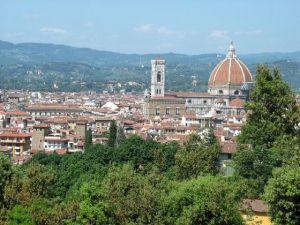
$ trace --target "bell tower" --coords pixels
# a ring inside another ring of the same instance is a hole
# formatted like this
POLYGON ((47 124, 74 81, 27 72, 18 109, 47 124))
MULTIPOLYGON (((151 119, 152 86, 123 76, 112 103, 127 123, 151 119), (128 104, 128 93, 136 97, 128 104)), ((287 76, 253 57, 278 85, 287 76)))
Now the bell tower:
POLYGON ((154 59, 156 60, 151 60, 151 97, 160 96, 164 96, 165 82, 165 60, 159 59, 154 59))

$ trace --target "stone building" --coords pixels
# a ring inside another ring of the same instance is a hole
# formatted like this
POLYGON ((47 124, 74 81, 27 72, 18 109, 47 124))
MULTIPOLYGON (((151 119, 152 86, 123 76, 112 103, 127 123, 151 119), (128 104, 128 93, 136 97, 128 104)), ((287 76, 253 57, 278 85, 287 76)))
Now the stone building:
POLYGON ((22 154, 24 152, 30 150, 31 144, 31 136, 33 136, 29 133, 2 133, 4 134, 0 134, 0 153, 4 153, 10 156, 18 156, 22 154))
POLYGON ((151 61, 151 93, 150 95, 146 89, 145 93, 144 112, 147 119, 153 119, 156 117, 161 117, 165 118, 169 117, 176 118, 180 119, 185 110, 185 103, 184 99, 177 98, 176 96, 169 95, 165 95, 165 60, 160 59, 156 59, 151 61))
POLYGON ((45 149, 44 147, 45 143, 45 136, 49 135, 51 131, 50 128, 50 126, 46 124, 38 124, 33 127, 32 138, 32 150, 37 151, 44 151, 45 149))
POLYGON ((227 115, 244 114, 244 102, 248 100, 250 91, 254 83, 251 73, 245 64, 237 57, 233 43, 231 43, 229 47, 227 56, 212 70, 208 83, 208 92, 179 92, 165 93, 164 88, 165 76, 165 72, 164 68, 165 62, 164 60, 152 60, 151 85, 151 93, 150 95, 146 89, 145 96, 144 113, 149 120, 156 116, 165 117, 169 116, 172 117, 177 118, 181 117, 184 112, 194 112, 201 115, 207 115, 212 109, 218 114, 227 115))
POLYGON ((88 121, 84 119, 68 119, 68 124, 69 132, 73 132, 80 138, 84 140, 86 135, 87 129, 87 123, 88 121))

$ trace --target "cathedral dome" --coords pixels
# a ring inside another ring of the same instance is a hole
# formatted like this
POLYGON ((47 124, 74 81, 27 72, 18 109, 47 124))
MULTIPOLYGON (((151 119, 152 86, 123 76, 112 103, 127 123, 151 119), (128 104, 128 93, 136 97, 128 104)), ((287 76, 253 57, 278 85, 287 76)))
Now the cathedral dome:
POLYGON ((235 50, 235 49, 232 42, 231 43, 228 52, 227 57, 223 60, 215 67, 210 76, 209 80, 208 85, 212 86, 225 85, 241 85, 246 82, 253 82, 253 79, 251 74, 249 70, 245 64, 240 60, 236 57, 235 50))

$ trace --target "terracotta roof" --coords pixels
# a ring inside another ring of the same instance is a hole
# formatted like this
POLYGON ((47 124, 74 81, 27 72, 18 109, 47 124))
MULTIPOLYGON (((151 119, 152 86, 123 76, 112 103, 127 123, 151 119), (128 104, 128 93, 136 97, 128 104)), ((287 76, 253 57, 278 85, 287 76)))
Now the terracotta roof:
POLYGON ((222 153, 224 153, 231 154, 236 153, 237 149, 237 143, 233 142, 222 142, 221 145, 222 149, 222 153))
POLYGON ((135 122, 131 120, 126 120, 122 122, 124 123, 122 124, 127 125, 133 125, 135 122))
POLYGON ((62 155, 67 153, 67 150, 65 149, 58 149, 54 151, 59 155, 62 155))
POLYGON ((33 135, 30 133, 2 133, 4 134, 0 134, 0 139, 1 137, 8 138, 6 137, 11 138, 23 138, 30 137, 33 135))
POLYGON ((242 108, 243 108, 244 104, 244 100, 243 100, 238 97, 239 98, 236 98, 230 101, 229 106, 233 107, 242 108))
POLYGON ((29 116, 31 115, 27 112, 21 111, 8 111, 10 112, 5 112, 6 115, 15 116, 29 116))
POLYGON ((240 209, 244 211, 245 210, 249 209, 253 211, 254 212, 268 212, 268 207, 262 200, 254 199, 244 199, 241 204, 240 207, 240 209))
POLYGON ((61 142, 65 141, 69 141, 69 139, 68 138, 64 138, 51 136, 47 136, 43 139, 45 139, 45 141, 63 141, 61 142))
POLYGON ((186 112, 183 116, 187 119, 198 119, 197 115, 194 113, 186 112))
POLYGON ((94 120, 97 121, 111 121, 116 120, 114 118, 110 117, 95 117, 94 120))
POLYGON ((227 57, 217 65, 212 72, 210 76, 208 84, 211 85, 221 85, 232 84, 241 85, 245 82, 253 82, 253 79, 251 74, 249 70, 244 63, 237 58, 235 57, 227 57))
POLYGON ((47 128, 50 126, 48 124, 40 123, 41 124, 37 124, 32 127, 36 128, 47 128))
POLYGON ((79 108, 81 106, 77 105, 68 105, 50 104, 33 104, 35 105, 30 105, 27 107, 26 108, 27 111, 73 111, 80 112, 83 110, 79 108))

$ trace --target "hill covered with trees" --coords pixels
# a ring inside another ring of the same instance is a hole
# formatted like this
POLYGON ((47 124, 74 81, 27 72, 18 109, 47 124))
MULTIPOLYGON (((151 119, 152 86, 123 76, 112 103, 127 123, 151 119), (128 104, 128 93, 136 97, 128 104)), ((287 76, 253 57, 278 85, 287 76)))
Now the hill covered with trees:
MULTIPOLYGON (((0 41, 0 76, 1 80, 0 89, 16 89, 46 91, 77 91, 92 90, 101 91, 105 89, 108 81, 113 81, 118 82, 123 85, 118 89, 124 89, 130 91, 141 91, 149 87, 150 75, 150 60, 159 57, 166 59, 167 63, 167 68, 166 85, 168 89, 176 91, 180 90, 189 91, 201 91, 206 90, 207 81, 210 74, 216 64, 225 56, 221 54, 211 54, 189 55, 172 53, 160 54, 146 54, 142 55, 134 54, 125 54, 95 50, 84 48, 78 48, 62 45, 31 43, 14 44, 7 42, 0 41), (125 83, 129 81, 134 81, 139 84, 131 86, 125 83)), ((294 90, 299 91, 300 75, 300 52, 294 52, 290 53, 269 53, 238 55, 249 67, 254 75, 258 64, 266 63, 270 66, 280 68, 284 78, 291 85, 294 90)))

